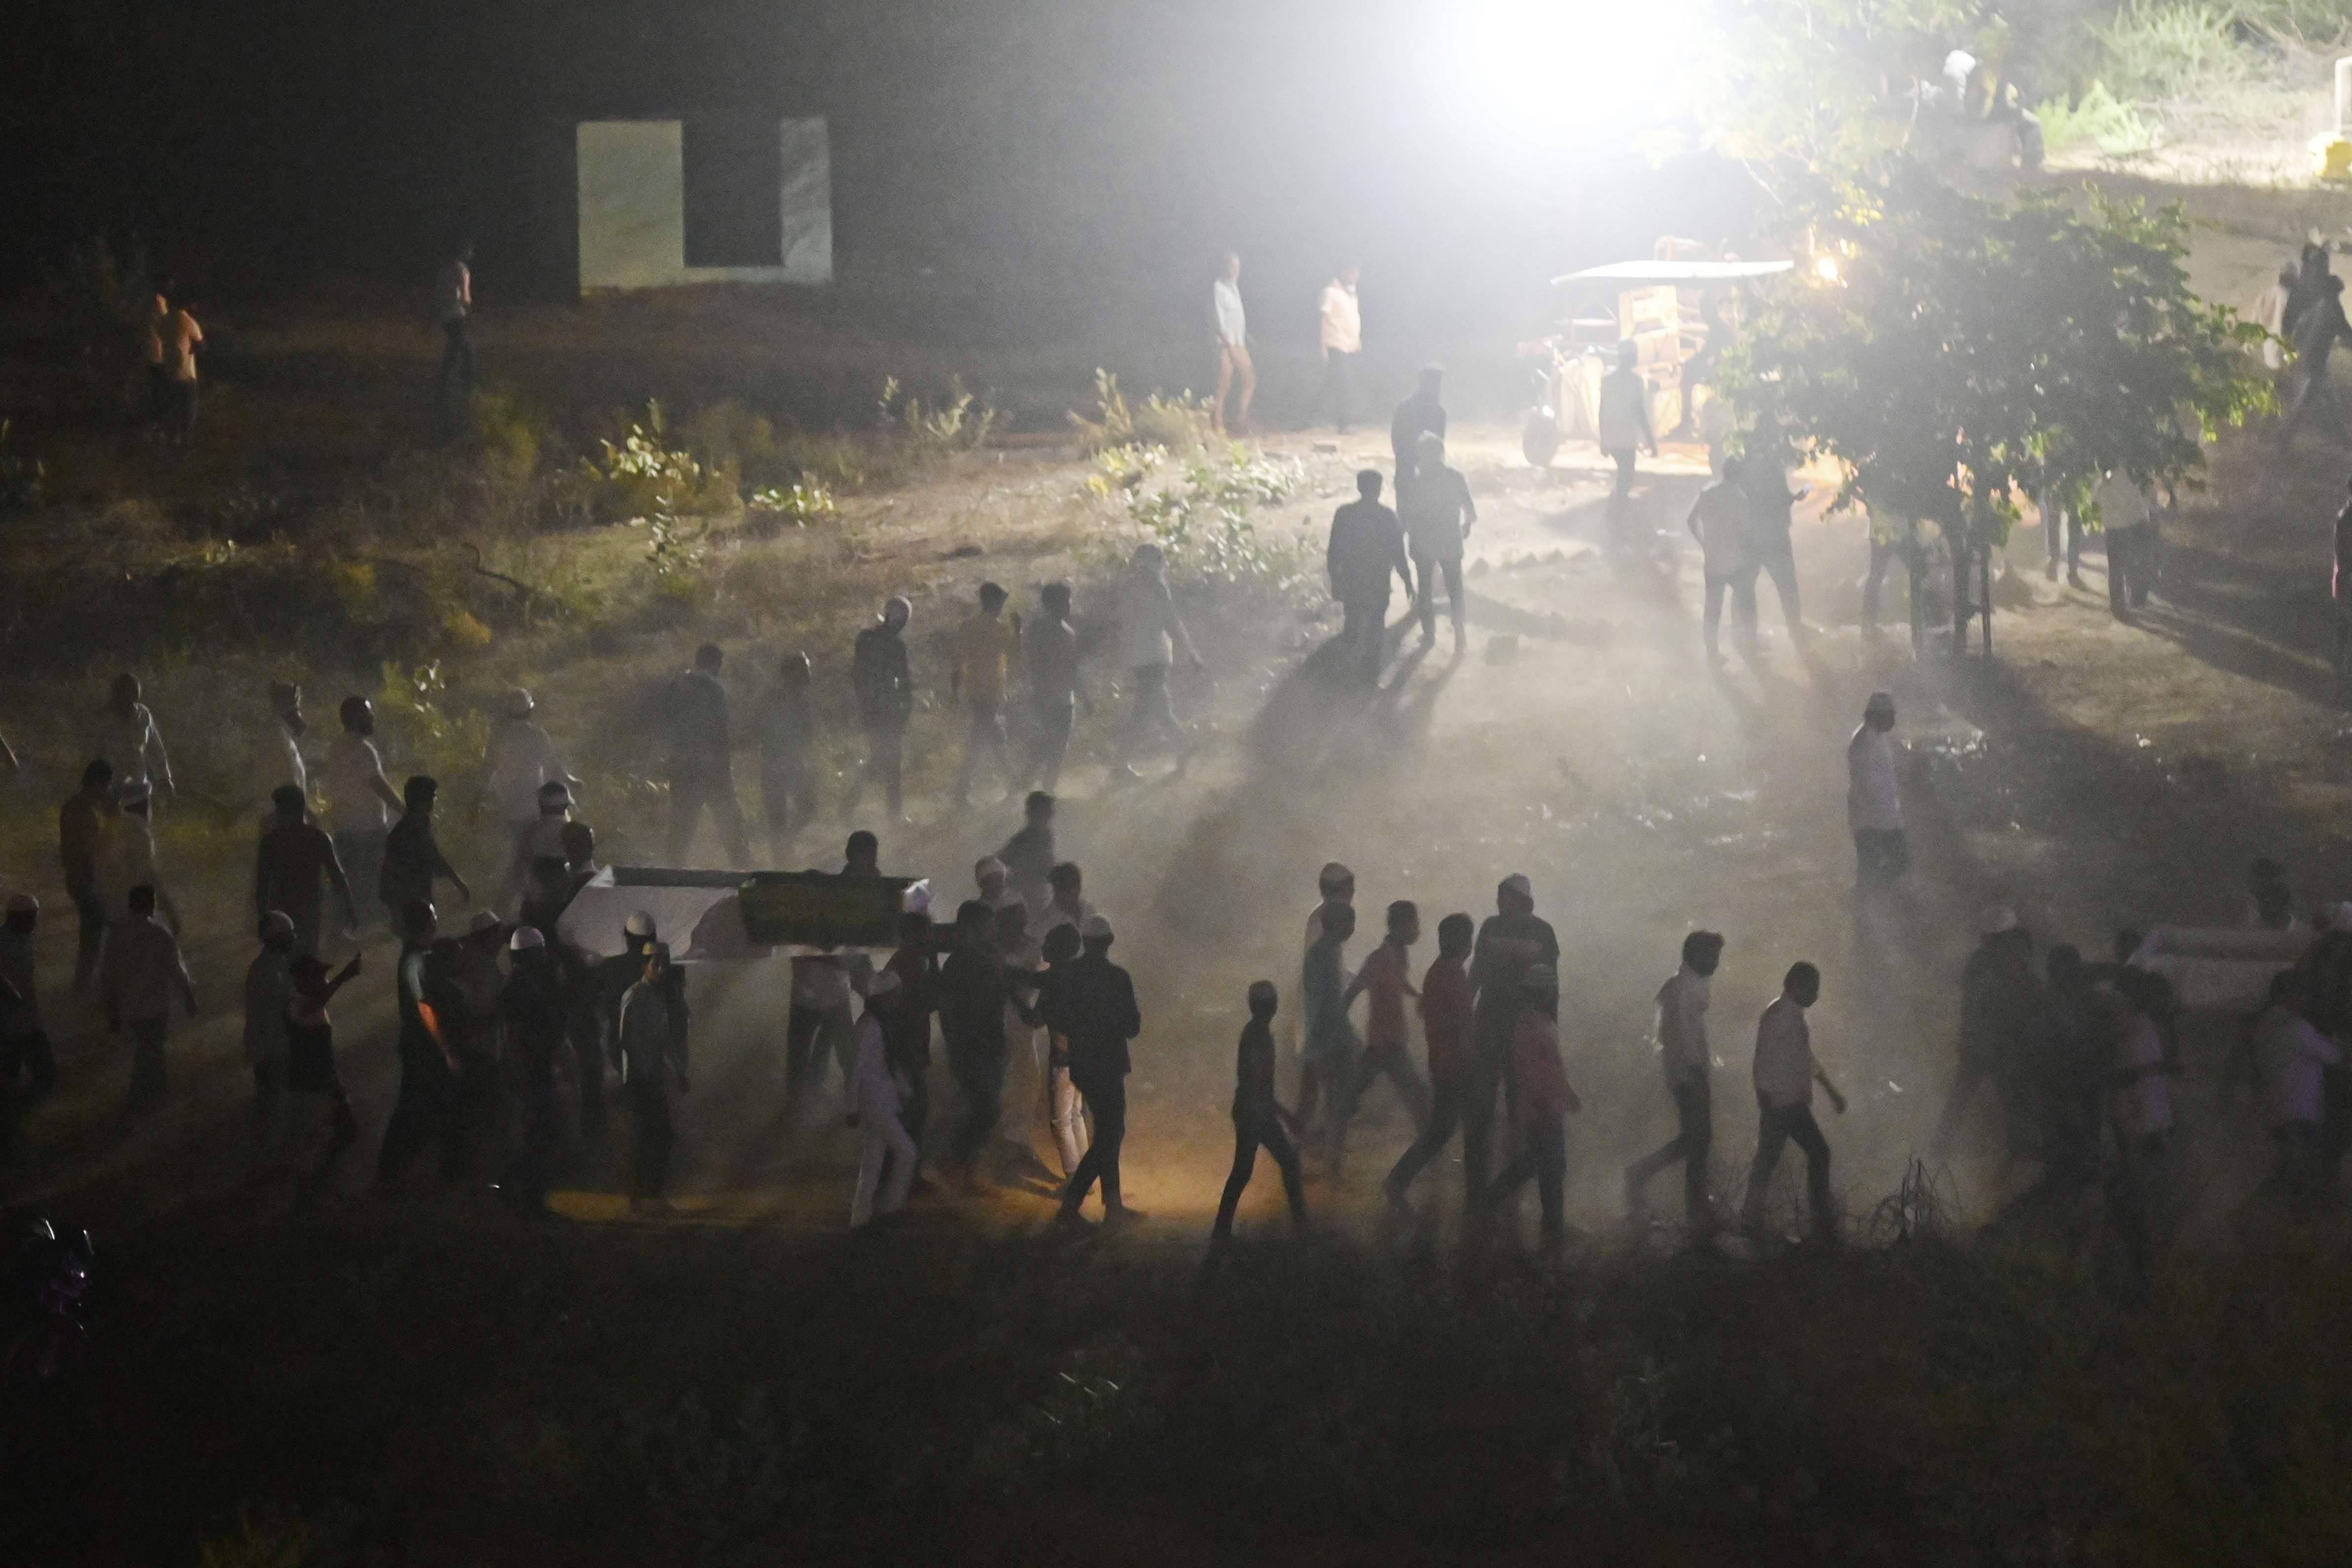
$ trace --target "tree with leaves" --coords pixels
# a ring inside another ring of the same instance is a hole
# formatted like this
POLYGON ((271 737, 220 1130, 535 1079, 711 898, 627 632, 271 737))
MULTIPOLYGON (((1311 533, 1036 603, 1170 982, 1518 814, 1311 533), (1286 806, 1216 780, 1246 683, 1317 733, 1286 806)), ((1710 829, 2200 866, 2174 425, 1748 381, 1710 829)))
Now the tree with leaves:
POLYGON ((1844 475, 1837 503, 1868 508, 1877 527, 1904 540, 1917 603, 1927 541, 1940 538, 1951 552, 1955 652, 1966 647, 1968 614, 1980 611, 1990 648, 1990 562, 2027 496, 2097 521, 2093 489, 2108 472, 2172 494, 2202 466, 2201 440, 2269 405, 2273 393, 2243 350, 2261 331, 2190 291, 2184 265, 2189 220, 2178 206, 2152 211, 2086 190, 2080 205, 2043 190, 2003 205, 1952 188, 1918 163, 1895 157, 1879 179, 1844 183, 1795 237, 1803 263, 1757 291, 1746 332, 1720 373, 1753 449, 1806 448, 1836 460, 1844 475))

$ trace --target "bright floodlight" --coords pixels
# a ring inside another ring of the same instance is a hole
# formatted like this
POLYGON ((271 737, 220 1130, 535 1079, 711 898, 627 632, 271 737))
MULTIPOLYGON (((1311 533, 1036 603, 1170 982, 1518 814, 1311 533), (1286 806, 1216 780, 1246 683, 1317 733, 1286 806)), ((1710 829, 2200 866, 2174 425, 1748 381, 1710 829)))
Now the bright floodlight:
POLYGON ((1685 61, 1694 53, 1701 14, 1695 0, 1465 0, 1457 6, 1431 13, 1445 40, 1461 102, 1471 105, 1494 132, 1549 143, 1582 140, 1614 128, 1639 130, 1668 117, 1675 111, 1685 61))

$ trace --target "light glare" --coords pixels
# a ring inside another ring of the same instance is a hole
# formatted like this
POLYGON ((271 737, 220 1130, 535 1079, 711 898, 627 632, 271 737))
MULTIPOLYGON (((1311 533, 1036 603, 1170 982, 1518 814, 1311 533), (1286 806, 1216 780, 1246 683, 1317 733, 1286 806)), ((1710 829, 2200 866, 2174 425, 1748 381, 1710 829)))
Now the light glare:
POLYGON ((1697 46, 1691 25, 1696 19, 1690 0, 1468 0, 1450 34, 1454 71, 1463 95, 1496 132, 1549 145, 1587 139, 1599 132, 1644 129, 1675 113, 1685 62, 1697 46))

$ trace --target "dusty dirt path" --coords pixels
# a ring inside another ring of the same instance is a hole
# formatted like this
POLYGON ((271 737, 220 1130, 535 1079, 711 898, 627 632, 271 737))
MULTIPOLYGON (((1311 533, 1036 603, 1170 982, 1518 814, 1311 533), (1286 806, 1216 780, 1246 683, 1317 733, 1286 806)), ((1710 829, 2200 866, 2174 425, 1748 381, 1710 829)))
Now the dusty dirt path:
MULTIPOLYGON (((1388 900, 1413 898, 1430 932, 1445 911, 1488 912, 1496 879, 1524 870, 1562 939, 1563 1032, 1586 1111, 1570 1128, 1572 1221, 1597 1229, 1621 1214, 1621 1164, 1670 1131, 1646 1038, 1650 998, 1688 928, 1711 925, 1732 942, 1715 992, 1719 1192, 1734 1202, 1752 1135, 1745 1083, 1753 1020, 1790 961, 1813 959, 1827 979, 1815 1038, 1854 1107, 1830 1129, 1842 1186, 1859 1208, 1893 1187, 1942 1108, 1958 969, 1981 905, 2010 901, 2036 930, 2095 951, 2118 921, 2237 920, 2242 860, 2260 848, 2296 858, 2311 896, 2347 887, 2340 733, 2305 580, 2311 498, 2224 456, 2221 506, 2194 512, 2175 533, 2171 583, 2140 628, 2108 619, 2095 551, 2087 595, 2041 581, 2037 535, 1993 664, 1915 663, 1898 625, 1868 637, 1855 625, 1860 525, 1805 517, 1796 536, 1813 638, 1791 643, 1767 584, 1763 658, 1710 674, 1699 651, 1696 552, 1678 526, 1704 468, 1688 450, 1646 467, 1636 548, 1607 550, 1597 456, 1539 476, 1500 428, 1456 434, 1483 514, 1471 545, 1471 639, 1458 658, 1444 629, 1427 655, 1401 624, 1379 694, 1338 690, 1312 654, 1336 623, 1289 614, 1203 618, 1209 678, 1180 682, 1178 698, 1208 741, 1189 773, 1123 784, 1093 755, 1066 777, 1059 840, 1121 932, 1117 956, 1135 972, 1148 1018, 1133 1083, 1129 1195, 1174 1231, 1204 1230, 1232 1149, 1225 1113, 1242 988, 1261 974, 1295 990, 1300 929, 1323 860, 1353 866, 1365 922, 1350 957, 1368 951, 1388 900), (1916 763, 1908 801, 1920 866, 1895 895, 1857 906, 1843 820, 1843 741, 1871 689, 1894 690, 1916 763)), ((242 1188, 244 1081, 230 1017, 215 1015, 192 1036, 177 1107, 125 1134, 110 1114, 122 1065, 104 1037, 63 1029, 68 1091, 37 1130, 43 1190, 121 1226, 231 1192, 257 1220, 291 1210, 326 1217, 358 1207, 392 1089, 383 948, 373 973, 341 1011, 348 1071, 370 1133, 324 1180, 270 1175, 242 1188)), ((782 1117, 782 973, 751 969, 698 976, 697 1088, 687 1105, 677 1220, 838 1225, 856 1153, 828 1092, 800 1126, 782 1117)), ((949 817, 930 800, 909 832, 886 835, 885 862, 963 893, 970 864, 1018 825, 1011 806, 949 817)), ((1317 1184, 1325 1211, 1373 1213, 1378 1175, 1409 1136, 1405 1115, 1383 1088, 1370 1100, 1344 1182, 1317 1184)), ((1280 509, 1285 524, 1325 519, 1355 465, 1385 456, 1379 441, 1273 440, 1308 465, 1310 494, 1280 509)), ((621 1219, 626 1138, 583 1158, 556 1206, 584 1223, 621 1219)), ((2193 1086, 2191 1117, 2235 1184, 2253 1131, 2193 1086)), ((992 1194, 932 1199, 1029 1224, 1049 1213, 1042 1173, 992 1194)), ((207 991, 232 997, 244 952, 225 942, 198 950, 207 991)), ((1244 1223, 1273 1223, 1280 1194, 1268 1169, 1244 1205, 1244 1223)), ((1958 1189, 1979 1213, 2001 1189, 1964 1161, 1958 1189)), ((1454 1183, 1435 1179, 1420 1197, 1439 1216, 1456 1206, 1454 1183)), ((941 1072, 935 1125, 945 1128, 954 1098, 941 1072)))

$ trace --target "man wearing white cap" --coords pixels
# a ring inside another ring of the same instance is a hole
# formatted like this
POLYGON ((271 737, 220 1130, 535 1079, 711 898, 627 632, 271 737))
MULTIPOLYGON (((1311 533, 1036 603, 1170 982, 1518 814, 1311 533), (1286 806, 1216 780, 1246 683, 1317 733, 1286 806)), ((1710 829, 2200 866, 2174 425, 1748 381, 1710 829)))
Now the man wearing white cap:
POLYGON ((863 1148, 850 1215, 851 1229, 860 1229, 876 1217, 896 1212, 904 1205, 916 1172, 918 1151, 900 1117, 906 1087, 890 1068, 884 1023, 899 1003, 900 976, 886 968, 874 975, 856 1029, 854 1063, 850 1089, 853 1122, 862 1131, 863 1148))
POLYGON ((39 1008, 35 960, 39 903, 31 894, 17 892, 7 898, 5 922, 0 924, 0 1170, 21 1161, 20 1133, 24 1117, 55 1083, 54 1059, 39 1008))
POLYGON ((580 781, 571 773, 545 729, 535 721, 536 700, 528 689, 517 688, 506 695, 501 716, 491 731, 485 755, 480 806, 509 843, 531 827, 539 816, 541 786, 551 783, 577 786, 580 781))
POLYGON ((628 989, 640 979, 657 941, 656 924, 649 910, 634 910, 623 923, 624 946, 621 954, 602 959, 593 965, 589 977, 598 1016, 597 1039, 605 1055, 614 1052, 621 1005, 628 989))
POLYGON ((505 891, 509 897, 519 890, 528 897, 532 892, 535 878, 544 883, 558 879, 568 858, 563 839, 564 829, 571 824, 573 797, 570 785, 561 780, 551 780, 539 786, 536 803, 537 815, 509 841, 513 845, 512 860, 505 877, 505 891))
POLYGON ((1119 1163, 1127 1114, 1125 1081, 1132 1067, 1129 1043, 1140 1033, 1141 1020, 1129 975, 1108 957, 1115 936, 1109 921, 1096 913, 1079 928, 1083 952, 1071 963, 1069 978, 1055 997, 1057 1021, 1069 1036, 1070 1079, 1085 1100, 1094 1121, 1094 1141, 1064 1189, 1058 1219, 1065 1224, 1079 1224, 1081 1205, 1096 1181, 1100 1180, 1106 1223, 1121 1223, 1144 1217, 1124 1204, 1119 1163))
POLYGON ((1869 696, 1863 721, 1850 739, 1847 753, 1849 771, 1848 818, 1856 851, 1858 879, 1864 882, 1895 880, 1909 869, 1910 858, 1901 805, 1892 731, 1895 722, 1895 705, 1891 694, 1881 691, 1869 696))

